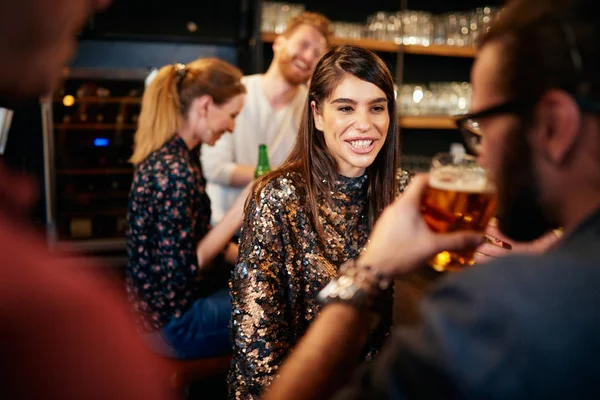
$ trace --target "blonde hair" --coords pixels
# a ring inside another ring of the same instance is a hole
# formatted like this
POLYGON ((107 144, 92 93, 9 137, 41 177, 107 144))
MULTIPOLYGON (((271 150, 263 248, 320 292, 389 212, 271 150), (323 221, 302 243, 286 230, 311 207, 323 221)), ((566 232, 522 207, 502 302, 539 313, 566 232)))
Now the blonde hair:
POLYGON ((134 139, 134 147, 133 154, 129 160, 132 164, 136 165, 142 162, 153 152, 157 150, 170 140, 179 129, 182 122, 186 119, 189 108, 193 101, 200 96, 207 95, 211 96, 216 105, 222 105, 233 97, 246 91, 241 81, 242 73, 239 69, 224 61, 216 58, 205 58, 196 60, 186 65, 179 64, 163 66, 144 92, 138 126, 134 139))
POLYGON ((286 28, 282 35, 288 37, 294 33, 299 26, 306 25, 311 26, 319 31, 325 38, 329 46, 332 34, 331 22, 328 18, 321 14, 313 12, 304 12, 289 19, 287 23, 286 28))

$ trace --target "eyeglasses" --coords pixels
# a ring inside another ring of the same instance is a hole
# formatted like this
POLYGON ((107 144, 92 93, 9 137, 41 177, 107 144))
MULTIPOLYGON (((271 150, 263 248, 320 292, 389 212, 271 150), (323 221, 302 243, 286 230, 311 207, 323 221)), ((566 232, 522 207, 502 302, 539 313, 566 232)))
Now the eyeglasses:
MULTIPOLYGON (((523 103, 525 102, 512 100, 488 108, 475 113, 467 114, 455 118, 455 122, 464 139, 465 143, 472 152, 478 154, 480 150, 482 135, 479 119, 486 117, 503 114, 519 114, 526 110, 531 108, 531 104, 523 103)), ((578 48, 575 35, 571 25, 563 22, 560 26, 569 49, 570 58, 575 72, 580 81, 574 93, 570 93, 581 111, 585 111, 600 114, 600 102, 586 99, 585 97, 589 91, 589 84, 583 78, 583 64, 581 54, 578 48)))
MULTIPOLYGON (((530 107, 528 104, 517 101, 509 101, 480 111, 475 113, 467 114, 455 118, 455 124, 462 135, 466 145, 475 154, 479 154, 482 137, 482 132, 480 126, 480 120, 487 117, 504 114, 519 114, 530 107)), ((600 102, 588 100, 576 95, 571 95, 581 111, 589 112, 597 114, 600 114, 600 102)))
POLYGON ((491 107, 475 113, 472 113, 457 117, 455 121, 457 127, 461 133, 466 144, 469 149, 476 154, 478 154, 480 150, 482 135, 479 121, 481 118, 510 113, 517 113, 523 110, 524 105, 522 103, 515 101, 510 101, 491 107))

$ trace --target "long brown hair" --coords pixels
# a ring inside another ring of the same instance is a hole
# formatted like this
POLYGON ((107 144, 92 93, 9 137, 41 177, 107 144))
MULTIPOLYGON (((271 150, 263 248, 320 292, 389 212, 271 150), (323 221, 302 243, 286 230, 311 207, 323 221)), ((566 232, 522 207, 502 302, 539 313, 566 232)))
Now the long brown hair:
POLYGON ((137 130, 134 137, 134 152, 129 161, 136 166, 147 158, 149 154, 163 146, 179 129, 181 124, 186 118, 190 106, 195 99, 204 95, 210 95, 216 105, 221 105, 237 95, 245 92, 245 88, 241 82, 242 73, 239 69, 224 61, 216 58, 207 58, 194 61, 186 65, 178 64, 162 67, 145 91, 142 101, 142 106, 137 130))
POLYGON ((329 198, 338 174, 337 164, 327 147, 323 134, 316 129, 314 118, 310 105, 313 100, 318 106, 329 98, 345 76, 352 75, 364 81, 372 83, 384 92, 388 101, 389 127, 384 144, 374 161, 367 169, 368 179, 367 200, 368 222, 370 229, 386 206, 393 202, 397 192, 396 174, 398 166, 399 150, 395 95, 393 78, 386 64, 373 52, 359 47, 348 46, 330 48, 318 63, 311 80, 309 93, 304 106, 303 116, 294 148, 282 166, 258 181, 255 193, 257 197, 269 181, 289 172, 298 172, 304 182, 301 186, 306 187, 305 200, 308 204, 309 217, 320 237, 324 236, 323 230, 318 218, 318 196, 329 198))

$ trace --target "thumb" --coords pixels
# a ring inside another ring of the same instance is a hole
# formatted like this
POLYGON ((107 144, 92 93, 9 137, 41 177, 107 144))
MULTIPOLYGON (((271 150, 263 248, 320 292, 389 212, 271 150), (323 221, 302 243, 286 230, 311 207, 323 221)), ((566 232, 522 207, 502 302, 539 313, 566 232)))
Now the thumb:
POLYGON ((484 241, 484 237, 482 233, 470 231, 458 231, 453 233, 443 234, 438 234, 435 241, 438 253, 440 251, 458 251, 476 248, 484 241))

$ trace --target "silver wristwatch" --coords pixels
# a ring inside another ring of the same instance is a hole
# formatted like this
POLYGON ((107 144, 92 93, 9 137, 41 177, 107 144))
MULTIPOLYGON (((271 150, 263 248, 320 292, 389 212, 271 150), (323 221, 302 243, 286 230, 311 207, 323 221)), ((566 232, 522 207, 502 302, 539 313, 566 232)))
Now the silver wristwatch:
POLYGON ((362 310, 372 310, 377 297, 380 295, 381 291, 386 290, 389 286, 389 281, 376 272, 369 266, 361 264, 353 259, 343 264, 340 268, 340 273, 339 277, 335 278, 320 291, 318 295, 318 300, 323 304, 334 302, 341 302, 353 305, 355 307, 362 310))

